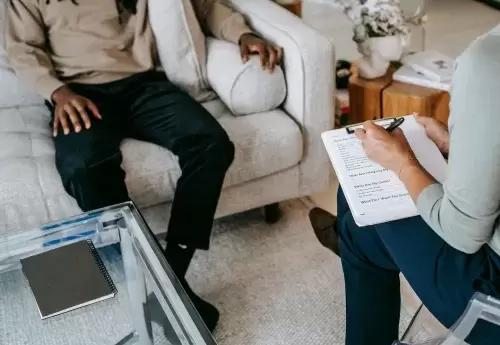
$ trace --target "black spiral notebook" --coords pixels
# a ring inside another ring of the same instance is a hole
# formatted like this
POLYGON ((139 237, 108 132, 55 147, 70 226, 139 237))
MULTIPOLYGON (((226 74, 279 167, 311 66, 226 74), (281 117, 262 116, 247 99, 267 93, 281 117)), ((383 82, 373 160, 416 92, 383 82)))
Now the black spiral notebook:
POLYGON ((117 292, 116 288, 91 240, 84 240, 25 258, 21 260, 22 268, 37 303, 40 315, 44 319, 114 297, 117 292))

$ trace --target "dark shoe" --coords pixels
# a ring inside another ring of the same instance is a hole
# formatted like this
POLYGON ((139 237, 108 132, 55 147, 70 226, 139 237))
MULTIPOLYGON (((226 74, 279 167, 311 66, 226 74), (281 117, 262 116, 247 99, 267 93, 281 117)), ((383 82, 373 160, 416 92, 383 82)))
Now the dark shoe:
POLYGON ((337 217, 320 208, 313 208, 309 213, 309 219, 312 226, 315 234, 321 244, 325 247, 329 249, 339 256, 340 255, 338 239, 338 233, 336 227, 337 217))
POLYGON ((195 252, 195 249, 182 247, 176 244, 167 244, 167 247, 165 251, 165 256, 172 269, 176 275, 191 301, 210 332, 213 332, 219 320, 220 314, 216 307, 202 299, 194 293, 185 278, 189 265, 195 252))
POLYGON ((212 334, 216 327, 220 317, 220 314, 217 308, 208 302, 202 299, 193 292, 185 280, 183 282, 181 279, 181 283, 194 306, 197 311, 201 317, 209 331, 210 331, 212 334))

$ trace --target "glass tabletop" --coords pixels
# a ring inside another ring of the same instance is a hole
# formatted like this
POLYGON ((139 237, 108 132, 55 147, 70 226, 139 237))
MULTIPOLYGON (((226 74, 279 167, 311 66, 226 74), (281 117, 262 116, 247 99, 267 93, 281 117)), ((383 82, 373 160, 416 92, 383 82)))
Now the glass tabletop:
POLYGON ((165 259, 159 246, 145 221, 132 203, 125 203, 85 214, 30 230, 0 236, 0 344, 19 345, 33 344, 56 345, 127 345, 131 344, 148 345, 216 345, 214 341, 165 259), (21 268, 20 259, 79 241, 91 238, 118 291, 115 297, 53 317, 42 320, 32 293, 21 268))

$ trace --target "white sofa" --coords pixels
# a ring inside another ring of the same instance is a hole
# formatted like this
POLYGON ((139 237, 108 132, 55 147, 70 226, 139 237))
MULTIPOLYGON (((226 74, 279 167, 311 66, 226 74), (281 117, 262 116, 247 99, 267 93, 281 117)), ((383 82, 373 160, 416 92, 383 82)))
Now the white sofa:
MULTIPOLYGON (((244 14, 251 26, 264 37, 283 47, 285 56, 283 66, 287 87, 287 96, 282 106, 271 111, 235 117, 219 99, 204 104, 228 132, 236 147, 235 160, 227 176, 217 215, 222 216, 321 191, 328 186, 331 168, 320 139, 320 132, 332 128, 334 83, 333 76, 334 54, 331 42, 278 5, 266 0, 232 0, 233 6, 244 14)), ((37 226, 41 224, 74 215, 81 212, 73 199, 65 193, 54 163, 54 149, 49 128, 49 113, 39 97, 23 88, 7 64, 0 39, 0 234, 37 226)), ((176 158, 169 151, 151 144, 134 140, 125 140, 122 145, 124 160, 123 165, 127 175, 126 182, 132 198, 143 211, 155 232, 165 231, 169 204, 172 200, 175 185, 180 173, 176 158)), ((0 26, 4 23, 3 10, 6 0, 0 0, 0 26)))

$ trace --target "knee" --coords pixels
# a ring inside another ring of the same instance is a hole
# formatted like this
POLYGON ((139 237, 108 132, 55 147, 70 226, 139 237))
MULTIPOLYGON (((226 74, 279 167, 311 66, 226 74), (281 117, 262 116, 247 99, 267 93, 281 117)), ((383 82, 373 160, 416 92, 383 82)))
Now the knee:
POLYGON ((233 143, 225 132, 221 130, 221 132, 210 136, 207 143, 207 151, 209 152, 210 158, 212 162, 216 162, 222 166, 227 169, 232 163, 234 159, 235 151, 235 147, 233 143))
POLYGON ((343 192, 342 188, 339 186, 337 194, 337 214, 339 218, 344 216, 349 210, 349 207, 347 201, 343 192))
POLYGON ((76 153, 56 157, 56 164, 64 186, 77 184, 78 185, 83 184, 87 185, 109 175, 116 176, 116 172, 117 168, 120 169, 121 161, 121 154, 117 153, 103 157, 93 157, 92 159, 88 159, 83 155, 76 153))
MULTIPOLYGON (((338 217, 336 227, 339 240, 339 244, 341 242, 345 243, 347 242, 351 242, 351 239, 348 227, 349 217, 350 216, 352 217, 350 213, 346 213, 348 214, 343 215, 343 217, 338 217)), ((354 231, 356 230, 355 228, 354 231)))

